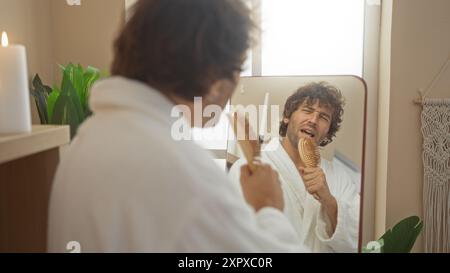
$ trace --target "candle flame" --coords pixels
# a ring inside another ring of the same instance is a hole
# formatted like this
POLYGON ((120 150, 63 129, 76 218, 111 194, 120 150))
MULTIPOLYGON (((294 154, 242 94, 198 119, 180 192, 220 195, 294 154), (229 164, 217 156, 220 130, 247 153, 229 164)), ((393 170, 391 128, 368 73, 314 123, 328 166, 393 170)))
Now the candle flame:
POLYGON ((7 34, 6 32, 2 32, 1 43, 3 47, 7 47, 9 43, 7 34))

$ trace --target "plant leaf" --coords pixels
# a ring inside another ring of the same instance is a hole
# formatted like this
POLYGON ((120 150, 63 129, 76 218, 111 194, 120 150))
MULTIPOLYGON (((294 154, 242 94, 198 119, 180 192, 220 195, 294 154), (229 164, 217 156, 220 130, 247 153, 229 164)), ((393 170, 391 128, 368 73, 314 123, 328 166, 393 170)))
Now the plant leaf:
POLYGON ((55 88, 50 92, 49 99, 49 107, 47 112, 51 121, 57 124, 67 124, 71 125, 71 135, 74 136, 78 127, 91 113, 88 104, 90 90, 95 81, 101 77, 99 69, 89 66, 85 69, 80 64, 76 65, 70 63, 66 66, 60 65, 63 75, 60 92, 55 88))
POLYGON ((47 108, 48 120, 51 121, 53 116, 54 107, 57 100, 60 94, 59 90, 57 88, 53 88, 53 89, 48 98, 47 99, 47 108))
POLYGON ((82 102, 83 94, 84 79, 83 76, 83 67, 80 65, 76 66, 78 67, 74 67, 73 72, 72 82, 75 89, 77 93, 81 100, 80 102, 82 102))
POLYGON ((49 95, 51 92, 51 88, 48 86, 43 84, 41 79, 39 75, 40 74, 36 74, 32 81, 32 84, 36 91, 44 93, 47 95, 49 95))
POLYGON ((45 91, 47 94, 48 95, 50 95, 52 91, 52 88, 46 85, 43 85, 43 87, 45 91))
POLYGON ((77 93, 70 79, 71 75, 70 73, 71 69, 67 69, 64 73, 62 85, 61 90, 61 95, 65 94, 69 98, 75 109, 75 112, 79 121, 83 121, 85 119, 83 110, 77 93))
POLYGON ((46 104, 45 98, 43 94, 35 90, 31 90, 31 95, 34 97, 36 105, 41 123, 42 124, 48 124, 48 120, 46 104))
POLYGON ((69 124, 71 129, 71 138, 72 138, 76 135, 78 128, 82 121, 78 117, 78 110, 74 103, 74 100, 69 98, 68 102, 67 103, 67 107, 66 124, 69 124))
POLYGON ((412 249, 414 245, 416 240, 423 228, 423 223, 418 216, 412 216, 402 220, 391 229, 389 230, 380 238, 384 240, 383 253, 409 253, 412 249))
POLYGON ((39 88, 38 87, 43 85, 41 80, 39 74, 36 74, 32 81, 32 84, 35 89, 39 88))
POLYGON ((48 124, 49 120, 47 114, 47 94, 43 84, 38 74, 36 74, 34 78, 32 80, 32 85, 35 89, 30 89, 30 94, 34 97, 38 112, 40 118, 41 124, 48 124))
POLYGON ((78 118, 76 110, 74 105, 72 101, 69 96, 65 93, 61 93, 57 100, 55 104, 53 115, 52 124, 66 124, 70 125, 70 131, 71 137, 72 139, 75 135, 79 125, 81 123, 78 118))
POLYGON ((83 105, 86 115, 87 116, 91 115, 91 111, 89 107, 89 101, 90 91, 93 85, 100 77, 100 71, 94 67, 88 66, 85 72, 84 73, 84 85, 85 83, 83 95, 84 93, 84 98, 83 105))

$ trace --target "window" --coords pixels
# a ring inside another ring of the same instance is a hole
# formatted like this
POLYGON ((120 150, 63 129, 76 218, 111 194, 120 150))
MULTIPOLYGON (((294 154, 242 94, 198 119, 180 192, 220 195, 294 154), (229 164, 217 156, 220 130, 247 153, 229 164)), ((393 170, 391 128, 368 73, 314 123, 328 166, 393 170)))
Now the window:
MULTIPOLYGON (((363 65, 365 10, 365 0, 248 0, 253 11, 254 18, 261 30, 257 46, 250 51, 244 66, 243 76, 296 75, 343 75, 348 74, 362 76, 363 70, 363 65)), ((217 128, 201 129, 194 129, 194 139, 204 148, 212 150, 227 150, 228 121, 223 116, 217 128)))
POLYGON ((261 57, 262 75, 344 75, 348 74, 362 76, 363 62, 364 32, 364 0, 261 0, 261 19, 262 39, 261 43, 262 51, 261 57))

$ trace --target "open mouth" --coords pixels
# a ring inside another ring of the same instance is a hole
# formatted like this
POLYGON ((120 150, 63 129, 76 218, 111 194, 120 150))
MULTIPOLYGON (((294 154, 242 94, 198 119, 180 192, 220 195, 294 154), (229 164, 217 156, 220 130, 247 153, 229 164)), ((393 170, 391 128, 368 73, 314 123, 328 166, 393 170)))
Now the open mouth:
POLYGON ((316 137, 315 136, 315 133, 311 130, 307 129, 301 129, 300 131, 304 134, 312 138, 316 137))

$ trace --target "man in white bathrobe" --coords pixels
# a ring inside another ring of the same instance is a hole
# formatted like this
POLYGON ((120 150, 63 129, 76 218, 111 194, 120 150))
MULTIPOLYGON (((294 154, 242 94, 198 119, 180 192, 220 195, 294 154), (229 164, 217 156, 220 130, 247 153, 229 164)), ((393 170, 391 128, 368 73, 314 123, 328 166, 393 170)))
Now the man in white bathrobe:
POLYGON ((194 122, 194 97, 202 97, 204 106, 213 105, 224 106, 236 87, 246 51, 249 47, 252 24, 247 8, 238 0, 140 0, 134 10, 133 16, 127 23, 115 43, 115 55, 112 67, 112 77, 95 84, 90 99, 90 107, 94 114, 79 129, 68 150, 63 156, 55 177, 50 202, 48 244, 49 252, 64 252, 73 246, 81 246, 81 252, 283 252, 304 250, 292 226, 282 211, 284 206, 282 190, 276 173, 267 165, 259 165, 255 172, 250 174, 246 165, 242 169, 242 184, 248 198, 244 203, 222 169, 218 168, 210 154, 191 141, 176 141, 172 126, 180 119, 171 116, 175 109, 189 109, 193 115, 180 120, 188 126, 202 126, 208 119, 200 120, 200 125, 194 122))
MULTIPOLYGON (((279 172, 285 199, 285 212, 295 228, 303 244, 310 248, 314 252, 357 252, 358 246, 360 196, 350 175, 327 160, 321 159, 320 168, 304 168, 300 159, 297 145, 300 138, 311 138, 319 145, 324 146, 330 143, 338 130, 342 121, 343 107, 344 102, 339 89, 322 82, 309 84, 298 89, 286 102, 282 120, 280 126, 281 142, 278 138, 273 140, 267 145, 272 148, 262 152, 262 162, 268 163, 279 172)), ((245 159, 240 159, 231 167, 229 175, 234 181, 238 181, 240 167, 245 163, 245 159)))

